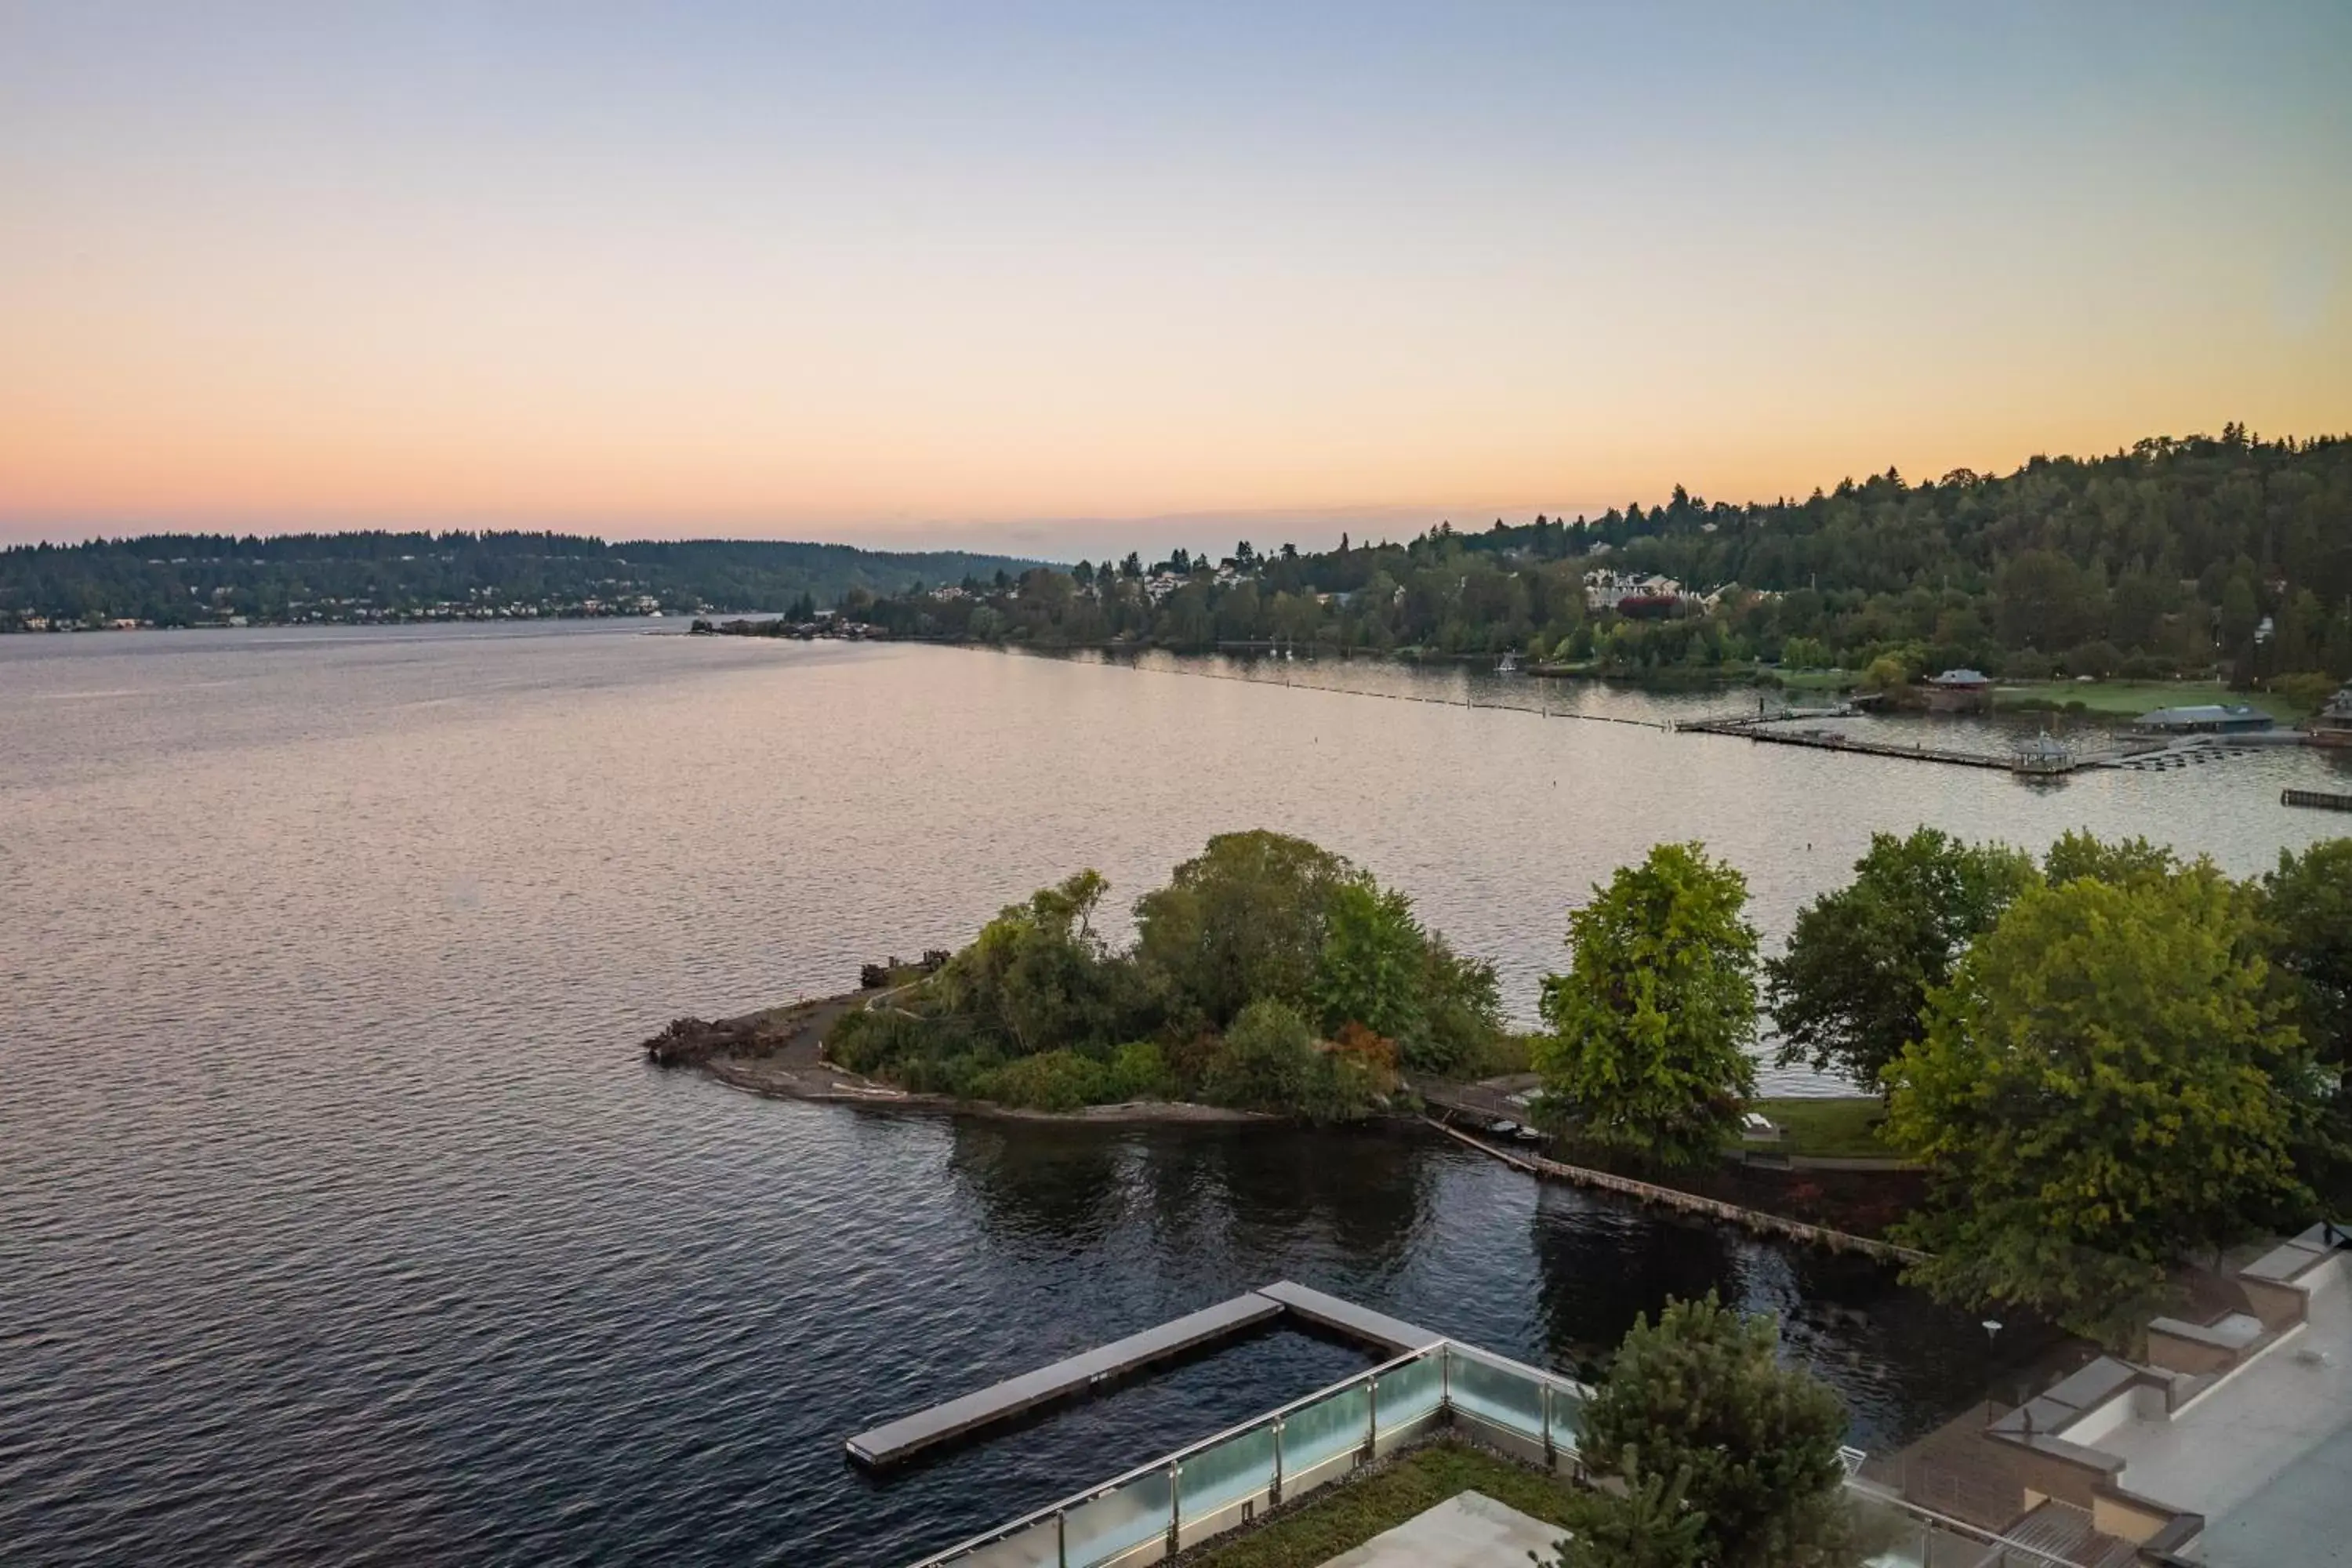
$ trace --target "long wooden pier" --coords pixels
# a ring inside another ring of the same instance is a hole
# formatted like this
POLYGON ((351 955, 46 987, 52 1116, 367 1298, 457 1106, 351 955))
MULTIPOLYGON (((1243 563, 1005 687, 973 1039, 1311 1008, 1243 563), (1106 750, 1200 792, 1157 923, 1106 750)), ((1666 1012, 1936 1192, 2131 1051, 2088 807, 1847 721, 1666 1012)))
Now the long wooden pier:
POLYGON ((1777 727, 1801 723, 1809 719, 1848 717, 1841 711, 1759 716, 1740 715, 1677 722, 1676 731, 1719 735, 1770 743, 2009 772, 2032 776, 2057 776, 2085 769, 2106 766, 2165 748, 2170 742, 2158 740, 2114 742, 2095 751, 2001 754, 1856 736, 1826 730, 1777 727))
POLYGON ((968 1436, 1053 1401, 1101 1385, 1153 1364, 1256 1328, 1288 1314, 1305 1323, 1350 1338, 1389 1356, 1421 1349, 1443 1336, 1290 1281, 1281 1281, 880 1426, 846 1439, 847 1454, 861 1464, 876 1468, 898 1463, 936 1446, 968 1436))
POLYGON ((1476 1138, 1436 1118, 1423 1118, 1428 1125, 1470 1147, 1529 1173, 1631 1196, 1643 1203, 1666 1206, 1740 1226, 1751 1231, 1822 1247, 1833 1251, 1858 1252, 1889 1262, 1908 1263, 1926 1261, 1927 1254, 1895 1244, 1812 1225, 1623 1176, 1507 1150, 1476 1138))

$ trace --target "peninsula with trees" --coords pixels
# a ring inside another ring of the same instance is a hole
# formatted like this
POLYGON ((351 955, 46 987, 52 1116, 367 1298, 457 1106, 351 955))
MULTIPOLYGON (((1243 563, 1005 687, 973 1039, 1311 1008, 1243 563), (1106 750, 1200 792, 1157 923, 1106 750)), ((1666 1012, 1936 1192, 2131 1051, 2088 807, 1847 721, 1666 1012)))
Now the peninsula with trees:
POLYGON ((1567 912, 1566 963, 1542 982, 1539 1028, 1518 1035, 1505 1021, 1494 970, 1420 921, 1406 896, 1318 846, 1264 829, 1220 835, 1135 903, 1133 943, 1114 948, 1097 926, 1108 886, 1087 869, 1003 910, 961 950, 868 974, 862 992, 719 1025, 680 1019, 647 1045, 656 1061, 703 1063, 730 1082, 771 1093, 1027 1115, 1231 1116, 1325 1124, 1414 1113, 1421 1089, 1515 1075, 1537 1088, 1526 1118, 1572 1161, 1615 1164, 1667 1185, 1694 1179, 1739 1142, 1768 1017, 1783 1063, 1804 1061, 1883 1096, 1866 1136, 1925 1174, 1918 1204, 1892 1234, 1922 1255, 1907 1277, 1956 1305, 2021 1309, 2108 1343, 2126 1340, 2189 1270, 2241 1239, 2352 1208, 2352 838, 2322 842, 2243 881, 2147 842, 2065 835, 2042 858, 1925 829, 1875 837, 1848 882, 1803 909, 1781 953, 1761 957, 1742 874, 1696 844, 1661 843, 1567 912))

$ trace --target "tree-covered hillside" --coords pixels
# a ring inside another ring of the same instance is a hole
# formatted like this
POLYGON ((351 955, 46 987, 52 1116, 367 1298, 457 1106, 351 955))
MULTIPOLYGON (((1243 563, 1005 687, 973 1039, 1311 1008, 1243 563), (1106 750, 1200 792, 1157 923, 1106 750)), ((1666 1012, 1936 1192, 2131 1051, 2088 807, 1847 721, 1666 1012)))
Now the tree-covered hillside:
POLYGON ((618 542, 555 533, 360 531, 265 537, 169 533, 68 546, 37 545, 0 549, 0 630, 36 621, 89 625, 122 617, 167 626, 215 623, 237 616, 255 622, 398 618, 426 614, 527 609, 539 615, 718 610, 784 611, 800 602, 830 604, 855 591, 895 595, 919 584, 1024 568, 1028 562, 959 552, 882 552, 834 544, 717 540, 618 542))
POLYGON ((2220 667, 2242 680, 2297 671, 2352 675, 2352 438, 2263 441, 2233 426, 2218 437, 2154 438, 2104 458, 2039 458, 2001 477, 1959 470, 1917 485, 1891 471, 1797 500, 1735 505, 1675 493, 1667 505, 1465 532, 1443 523, 1407 544, 1349 545, 1323 554, 1239 545, 1222 565, 1179 551, 1166 563, 1093 563, 953 598, 905 598, 860 612, 900 633, 1066 645, 1123 640, 1188 648, 1259 639, 1360 648, 1528 654, 1620 669, 1718 667, 1754 660, 1862 669, 1889 658, 1909 674, 1966 665, 2027 679, 2056 673, 2166 675, 2220 667), (1610 580, 1672 578, 1672 591, 1632 594, 1611 605, 1610 580))

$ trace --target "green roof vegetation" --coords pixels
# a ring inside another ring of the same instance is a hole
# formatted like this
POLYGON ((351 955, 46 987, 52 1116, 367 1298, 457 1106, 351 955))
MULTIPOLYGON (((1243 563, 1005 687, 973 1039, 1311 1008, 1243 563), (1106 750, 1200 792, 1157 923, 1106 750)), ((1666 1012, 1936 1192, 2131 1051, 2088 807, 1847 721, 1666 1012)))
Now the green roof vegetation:
POLYGON ((1201 1568, 1313 1568, 1464 1492, 1473 1489, 1530 1516, 1565 1526, 1573 1494, 1569 1483, 1452 1438, 1440 1438, 1349 1480, 1309 1495, 1294 1512, 1283 1515, 1201 1558, 1201 1568))

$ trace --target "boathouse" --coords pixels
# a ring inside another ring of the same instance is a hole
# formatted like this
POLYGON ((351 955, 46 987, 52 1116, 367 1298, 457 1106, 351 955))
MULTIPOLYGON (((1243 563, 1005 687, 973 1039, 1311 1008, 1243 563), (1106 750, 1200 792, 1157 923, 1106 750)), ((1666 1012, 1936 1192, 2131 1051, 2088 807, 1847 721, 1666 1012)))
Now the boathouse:
POLYGON ((1975 668, 1962 668, 1945 670, 1920 682, 1930 711, 1956 712, 1983 710, 1990 706, 1991 679, 1975 668))
POLYGON ((2147 732, 2172 734, 2246 732, 2272 729, 2276 721, 2267 713, 2245 704, 2230 705, 2208 704, 2159 709, 2142 715, 2134 727, 2147 732))

